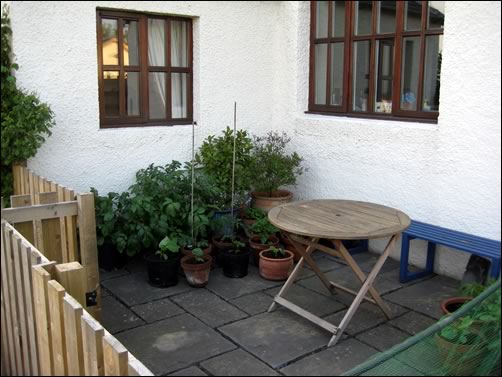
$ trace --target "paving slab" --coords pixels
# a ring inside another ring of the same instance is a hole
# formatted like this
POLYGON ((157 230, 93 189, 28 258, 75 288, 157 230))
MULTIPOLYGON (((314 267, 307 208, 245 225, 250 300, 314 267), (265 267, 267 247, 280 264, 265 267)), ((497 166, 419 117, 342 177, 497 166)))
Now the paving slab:
POLYGON ((365 361, 378 351, 354 339, 348 339, 341 341, 336 345, 320 352, 314 354, 295 362, 288 366, 280 370, 284 374, 290 376, 336 376, 341 375, 346 372, 365 361))
POLYGON ((190 366, 195 363, 235 349, 235 345, 230 342, 213 330, 189 314, 182 314, 171 318, 123 332, 117 335, 118 340, 133 354, 140 360, 156 375, 167 374, 190 366))
POLYGON ((357 339, 364 343, 369 345, 374 348, 382 352, 404 341, 410 337, 410 335, 404 332, 386 324, 377 327, 366 331, 356 336, 356 340, 357 339))
MULTIPOLYGON (((365 272, 369 273, 373 268, 377 261, 381 255, 376 253, 368 252, 365 252, 354 255, 353 254, 353 258, 357 263, 361 269, 365 272)), ((381 270, 381 273, 385 273, 396 269, 400 266, 399 262, 391 258, 387 258, 381 270)))
POLYGON ((145 322, 130 310, 114 298, 110 296, 102 297, 102 324, 112 334, 139 326, 144 324, 145 322))
POLYGON ((131 308, 134 312, 144 320, 149 323, 155 322, 164 319, 169 318, 173 316, 184 313, 186 312, 167 298, 158 300, 137 306, 131 308))
POLYGON ((188 284, 185 279, 181 278, 179 282, 176 286, 164 288, 159 288, 151 286, 148 282, 147 272, 145 271, 127 275, 104 281, 102 284, 116 296, 118 297, 129 306, 132 306, 145 303, 184 292, 192 289, 188 284))
POLYGON ((400 329, 401 330, 410 334, 415 335, 436 323, 436 320, 416 312, 410 311, 402 316, 395 319, 389 321, 389 324, 400 329))
POLYGON ((243 296, 230 301, 229 302, 233 305, 250 315, 256 315, 261 313, 266 312, 272 303, 272 299, 269 295, 262 292, 258 292, 243 296))
POLYGON ((220 298, 214 294, 204 289, 194 289, 185 293, 172 298, 173 302, 174 302, 209 326, 215 328, 235 321, 247 317, 248 315, 220 298))
POLYGON ((221 269, 217 269, 212 272, 209 282, 206 288, 219 296, 223 297, 224 299, 229 300, 249 294, 277 286, 281 286, 285 282, 281 282, 266 280, 259 276, 258 268, 250 265, 248 274, 245 278, 236 279, 225 277, 221 269))
POLYGON ((207 376, 207 374, 197 367, 193 366, 192 367, 186 368, 176 372, 168 375, 170 376, 207 376))
POLYGON ((107 271, 102 269, 101 268, 99 272, 100 274, 100 280, 103 281, 114 278, 130 274, 130 273, 127 269, 123 268, 121 269, 116 269, 111 271, 107 271))
POLYGON ((238 348, 237 350, 224 354, 200 363, 201 367, 208 371, 213 375, 218 376, 279 376, 278 373, 258 359, 246 352, 238 348))
MULTIPOLYGON (((295 284, 289 290, 285 296, 286 299, 315 315, 321 317, 344 309, 346 306, 339 302, 333 297, 328 297, 307 289, 295 284)), ((273 297, 279 293, 281 287, 277 287, 265 291, 265 293, 273 297)))
POLYGON ((442 317, 442 313, 440 309, 440 305, 442 301, 457 294, 457 289, 452 287, 454 280, 438 276, 424 281, 404 288, 392 293, 385 295, 385 299, 431 317, 438 319, 442 317))
MULTIPOLYGON (((333 258, 329 256, 319 256, 321 257, 314 258, 317 264, 321 271, 326 272, 345 267, 345 264, 338 262, 333 258)), ((310 265, 307 264, 309 263, 305 263, 305 267, 311 269, 310 265)))
POLYGON ((329 333, 299 316, 284 309, 280 309, 270 313, 265 313, 224 326, 218 329, 246 350, 273 367, 278 368, 295 359, 326 346, 331 337, 329 333))
MULTIPOLYGON (((345 333, 352 336, 377 326, 387 321, 387 319, 378 306, 365 302, 361 304, 345 330, 345 333)), ((325 320, 338 326, 347 312, 347 310, 344 310, 324 318, 325 320)), ((387 302, 392 314, 396 317, 408 312, 406 309, 391 303, 387 302)))
MULTIPOLYGON (((342 267, 342 268, 331 271, 325 274, 328 279, 340 285, 358 292, 362 285, 352 270, 348 267, 342 267)), ((314 276, 310 278, 298 281, 298 284, 327 296, 332 295, 322 282, 318 276, 314 276)), ((389 292, 394 291, 402 287, 399 281, 392 281, 378 276, 373 285, 378 291, 382 295, 389 292)))

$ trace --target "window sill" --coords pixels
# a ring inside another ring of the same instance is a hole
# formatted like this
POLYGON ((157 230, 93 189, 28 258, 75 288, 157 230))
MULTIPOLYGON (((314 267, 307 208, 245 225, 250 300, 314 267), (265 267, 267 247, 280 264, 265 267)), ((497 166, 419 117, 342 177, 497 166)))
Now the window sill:
POLYGON ((191 125, 193 121, 184 119, 182 120, 175 120, 159 122, 143 123, 119 124, 106 124, 100 123, 100 129, 127 128, 133 128, 156 127, 167 127, 178 126, 191 125))
POLYGON ((428 119, 420 118, 406 117, 387 115, 362 114, 346 113, 337 113, 317 111, 305 111, 304 114, 309 114, 322 115, 328 117, 344 117, 360 119, 364 119, 381 120, 399 122, 410 122, 417 123, 436 124, 438 123, 437 119, 428 119))

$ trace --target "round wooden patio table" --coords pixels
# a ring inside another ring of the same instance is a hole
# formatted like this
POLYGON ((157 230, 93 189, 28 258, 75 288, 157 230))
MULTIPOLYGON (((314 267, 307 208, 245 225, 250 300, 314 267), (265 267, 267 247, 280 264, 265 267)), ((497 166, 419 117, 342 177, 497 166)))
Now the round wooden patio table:
POLYGON ((411 221, 407 215, 396 209, 372 203, 358 201, 340 200, 312 200, 295 202, 276 207, 269 211, 268 216, 270 222, 285 233, 302 257, 269 308, 269 313, 278 304, 287 308, 325 329, 333 334, 328 346, 334 345, 339 340, 362 301, 365 300, 379 306, 388 319, 392 318, 391 312, 378 293, 372 285, 395 244, 399 234, 409 226, 411 221), (305 261, 313 270, 332 294, 337 289, 352 294, 355 298, 338 327, 318 317, 285 299, 284 297, 303 267, 305 261), (319 268, 311 255, 315 249, 344 260, 360 281, 362 285, 358 293, 329 280, 319 268), (391 237, 384 251, 367 277, 344 246, 341 240, 373 239, 391 237), (320 239, 327 239, 333 241, 334 248, 319 244, 320 239), (367 292, 372 297, 367 297, 367 292))

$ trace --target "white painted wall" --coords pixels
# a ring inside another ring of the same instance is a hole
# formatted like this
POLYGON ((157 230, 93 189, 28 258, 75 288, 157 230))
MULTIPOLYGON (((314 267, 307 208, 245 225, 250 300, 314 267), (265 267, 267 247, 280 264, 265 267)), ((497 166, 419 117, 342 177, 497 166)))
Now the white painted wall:
MULTIPOLYGON (((232 101, 239 101, 239 126, 261 134, 270 129, 286 130, 293 138, 292 147, 304 157, 309 170, 301 179, 296 190, 297 198, 343 198, 372 201, 402 209, 415 219, 500 240, 501 226, 501 126, 500 22, 501 10, 499 2, 447 2, 442 69, 440 116, 438 125, 307 115, 309 2, 100 2, 98 6, 196 16, 194 24, 194 112, 200 125, 198 141, 232 123, 232 101)), ((99 2, 75 2, 70 5, 56 2, 13 2, 11 15, 14 33, 14 50, 20 63, 19 84, 40 93, 41 98, 51 104, 56 116, 57 125, 53 133, 29 165, 41 174, 79 190, 85 190, 92 185, 103 191, 123 190, 132 182, 135 171, 151 163, 164 163, 174 159, 187 160, 190 155, 190 128, 186 126, 99 130, 95 9, 99 2)), ((469 255, 440 249, 437 271, 459 279, 469 255)), ((412 253, 414 263, 423 264, 423 252, 412 253)), ((382 242, 371 242, 372 249, 381 250, 382 242)))

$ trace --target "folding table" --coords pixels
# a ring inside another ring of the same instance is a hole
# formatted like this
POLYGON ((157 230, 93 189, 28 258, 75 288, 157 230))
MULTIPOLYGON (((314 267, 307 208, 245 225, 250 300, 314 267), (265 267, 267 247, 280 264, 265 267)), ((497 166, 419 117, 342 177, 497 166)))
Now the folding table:
POLYGON ((337 343, 362 301, 366 300, 378 306, 388 319, 392 318, 391 311, 383 301, 378 292, 372 285, 394 246, 400 233, 410 225, 411 220, 407 215, 396 209, 372 203, 358 201, 340 200, 313 200, 289 203, 272 209, 268 214, 269 221, 284 232, 291 241, 302 257, 269 308, 269 313, 278 304, 290 310, 321 327, 333 334, 328 347, 337 343), (287 300, 283 298, 294 283, 296 278, 303 268, 304 262, 308 264, 332 294, 337 289, 356 296, 339 325, 335 326, 287 300), (315 249, 341 259, 346 262, 362 285, 358 292, 349 289, 329 280, 320 269, 311 255, 315 249), (390 241, 367 277, 344 246, 342 240, 350 240, 383 238, 390 236, 390 241), (334 249, 318 243, 322 239, 333 240, 334 249))

